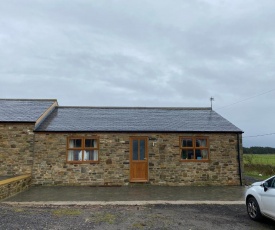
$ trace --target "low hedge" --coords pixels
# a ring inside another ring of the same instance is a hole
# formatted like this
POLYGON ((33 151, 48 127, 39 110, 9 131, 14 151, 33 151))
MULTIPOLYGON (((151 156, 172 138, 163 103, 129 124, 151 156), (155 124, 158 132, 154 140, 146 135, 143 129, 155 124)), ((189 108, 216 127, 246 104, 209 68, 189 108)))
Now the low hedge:
POLYGON ((252 164, 244 164, 244 167, 245 171, 254 171, 260 173, 258 174, 267 175, 275 175, 275 166, 271 165, 252 164))

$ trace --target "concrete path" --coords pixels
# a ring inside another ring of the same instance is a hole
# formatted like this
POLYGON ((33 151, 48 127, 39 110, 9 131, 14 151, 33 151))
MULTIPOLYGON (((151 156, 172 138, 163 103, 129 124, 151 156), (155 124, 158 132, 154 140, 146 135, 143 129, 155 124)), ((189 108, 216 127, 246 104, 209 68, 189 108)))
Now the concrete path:
POLYGON ((7 199, 1 201, 2 203, 32 205, 36 204, 39 205, 108 205, 133 205, 156 204, 226 204, 244 204, 244 194, 246 190, 246 187, 236 186, 224 186, 218 187, 214 186, 186 187, 173 187, 161 186, 139 185, 133 186, 111 187, 87 187, 79 186, 69 187, 59 186, 45 187, 41 186, 37 187, 32 187, 28 190, 7 199))

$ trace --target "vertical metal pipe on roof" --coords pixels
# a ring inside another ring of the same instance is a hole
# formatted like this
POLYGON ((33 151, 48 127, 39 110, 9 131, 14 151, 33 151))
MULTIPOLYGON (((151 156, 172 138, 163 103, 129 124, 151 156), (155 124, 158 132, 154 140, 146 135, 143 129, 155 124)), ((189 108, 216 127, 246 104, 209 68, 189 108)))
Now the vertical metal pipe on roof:
POLYGON ((242 174, 241 163, 240 148, 240 140, 239 133, 237 133, 237 144, 238 158, 239 173, 240 179, 240 186, 241 186, 243 185, 242 180, 242 174))

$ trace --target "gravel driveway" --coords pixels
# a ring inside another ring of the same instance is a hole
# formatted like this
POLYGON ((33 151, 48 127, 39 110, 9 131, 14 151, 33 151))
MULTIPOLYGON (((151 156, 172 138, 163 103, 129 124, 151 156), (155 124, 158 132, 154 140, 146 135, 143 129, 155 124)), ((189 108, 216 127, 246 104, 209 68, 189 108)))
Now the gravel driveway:
POLYGON ((0 229, 18 229, 22 230, 27 229, 91 229, 189 229, 193 230, 198 229, 208 230, 217 229, 229 230, 236 229, 245 229, 256 230, 275 229, 275 222, 267 219, 260 223, 250 220, 246 213, 245 205, 158 205, 136 206, 50 206, 38 207, 36 206, 26 207, 18 205, 12 205, 0 204, 0 229))

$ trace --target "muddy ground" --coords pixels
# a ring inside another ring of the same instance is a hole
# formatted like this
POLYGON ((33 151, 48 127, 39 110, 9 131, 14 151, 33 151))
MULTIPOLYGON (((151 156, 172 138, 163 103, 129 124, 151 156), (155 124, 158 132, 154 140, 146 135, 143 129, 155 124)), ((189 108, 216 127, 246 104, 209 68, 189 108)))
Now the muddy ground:
POLYGON ((245 205, 158 205, 136 206, 57 206, 27 207, 16 205, 11 206, 4 204, 0 204, 0 229, 16 229, 20 230, 29 229, 67 229, 136 229, 183 229, 192 230, 201 229, 206 230, 221 229, 225 230, 240 229, 260 230, 271 229, 275 229, 275 222, 265 219, 261 222, 255 222, 249 219, 246 213, 245 205))

